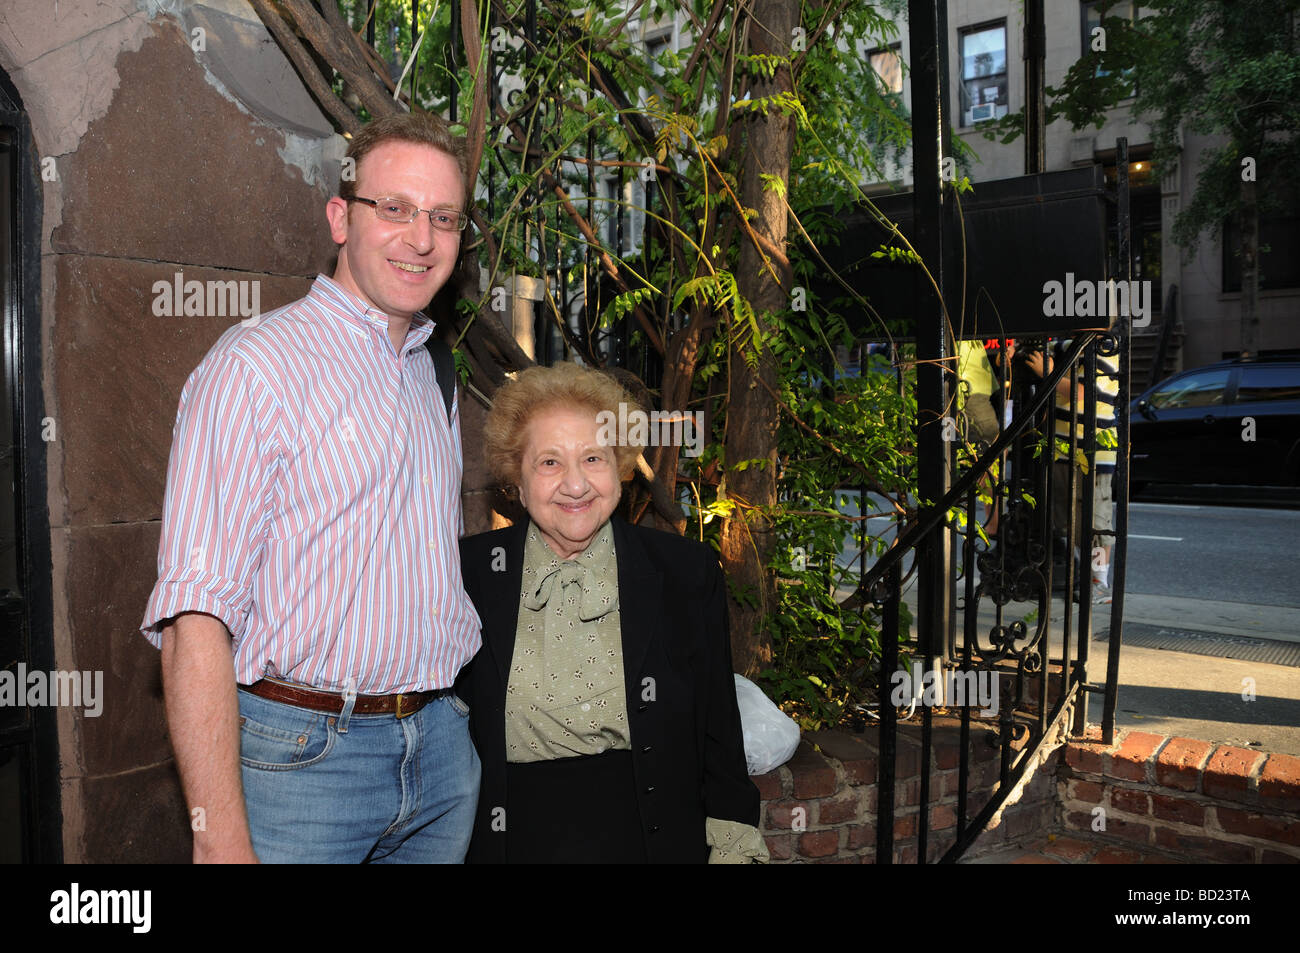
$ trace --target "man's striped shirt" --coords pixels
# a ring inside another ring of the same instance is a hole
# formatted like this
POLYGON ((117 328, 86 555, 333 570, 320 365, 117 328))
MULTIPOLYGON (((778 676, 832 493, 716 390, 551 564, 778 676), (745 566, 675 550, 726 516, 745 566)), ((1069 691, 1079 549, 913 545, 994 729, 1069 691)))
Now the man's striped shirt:
POLYGON ((321 275, 306 298, 267 315, 254 325, 229 328, 191 375, 182 392, 169 465, 156 584, 141 629, 154 645, 161 645, 161 623, 183 612, 203 612, 219 618, 232 633, 237 682, 248 685, 267 675, 322 688, 381 694, 447 687, 480 646, 480 621, 464 589, 459 565, 461 446, 457 407, 448 416, 425 344, 433 326, 417 314, 398 356, 388 337, 386 316, 321 275))

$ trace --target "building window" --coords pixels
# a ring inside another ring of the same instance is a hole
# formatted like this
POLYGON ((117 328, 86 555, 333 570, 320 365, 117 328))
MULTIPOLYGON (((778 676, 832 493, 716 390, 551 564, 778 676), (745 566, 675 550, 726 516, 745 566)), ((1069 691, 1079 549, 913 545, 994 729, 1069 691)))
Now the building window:
MULTIPOLYGON (((1122 20, 1131 24, 1137 21, 1140 10, 1140 5, 1129 0, 1088 0, 1082 3, 1081 14, 1082 27, 1081 44, 1081 52, 1083 57, 1096 56, 1106 49, 1106 38, 1104 20, 1122 20)), ((1109 76, 1109 71, 1099 66, 1094 70, 1097 77, 1109 76)), ((1136 90, 1130 79, 1125 98, 1135 96, 1136 90)), ((1127 80, 1131 77, 1131 69, 1123 71, 1127 80)))
POLYGON ((980 27, 963 31, 960 36, 962 81, 961 86, 962 126, 971 126, 980 122, 1005 116, 1008 111, 1008 99, 1006 35, 1005 20, 997 24, 980 27))
POLYGON ((660 61, 661 55, 672 50, 672 33, 670 31, 663 34, 645 39, 646 53, 649 67, 653 75, 658 79, 662 79, 666 73, 666 69, 660 61))
POLYGON ((874 50, 868 55, 870 65, 878 78, 883 93, 901 95, 903 88, 903 75, 901 53, 901 44, 894 44, 888 47, 874 50))
MULTIPOLYGON (((1258 265, 1260 290, 1300 289, 1300 187, 1282 174, 1267 177, 1256 186, 1260 200, 1259 243, 1258 265)), ((1232 214, 1225 220, 1222 236, 1223 293, 1233 293, 1242 291, 1242 272, 1239 254, 1241 238, 1241 223, 1238 215, 1232 214)))
MULTIPOLYGON (((1300 289, 1300 214, 1293 212, 1288 214, 1261 216, 1259 235, 1259 290, 1300 289)), ((1223 292, 1230 293, 1242 291, 1242 271, 1239 253, 1241 232, 1236 216, 1232 216, 1225 225, 1223 232, 1223 292)))
POLYGON ((607 247, 619 255, 629 254, 640 249, 644 232, 646 216, 647 189, 635 168, 630 168, 623 178, 610 177, 603 180, 602 191, 605 200, 605 242, 607 247), (618 241, 621 229, 622 242, 618 241))

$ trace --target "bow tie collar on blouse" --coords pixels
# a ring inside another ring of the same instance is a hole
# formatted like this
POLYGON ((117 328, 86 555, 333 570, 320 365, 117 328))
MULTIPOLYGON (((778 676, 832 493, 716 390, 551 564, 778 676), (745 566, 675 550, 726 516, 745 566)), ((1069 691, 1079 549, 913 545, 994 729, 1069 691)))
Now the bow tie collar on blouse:
POLYGON ((618 606, 617 567, 611 531, 607 523, 588 549, 573 560, 561 561, 537 536, 535 527, 531 528, 525 552, 523 607, 532 610, 540 610, 550 605, 560 605, 572 592, 570 587, 576 586, 579 597, 577 609, 579 618, 585 622, 601 618, 618 606))

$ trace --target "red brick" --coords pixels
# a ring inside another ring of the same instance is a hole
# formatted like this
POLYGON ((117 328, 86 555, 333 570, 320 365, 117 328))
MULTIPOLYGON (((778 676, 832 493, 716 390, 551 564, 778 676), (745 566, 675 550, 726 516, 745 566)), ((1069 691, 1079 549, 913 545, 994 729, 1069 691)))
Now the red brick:
POLYGON ((1065 815, 1064 822, 1065 826, 1070 829, 1085 832, 1092 832, 1092 825, 1095 817, 1089 812, 1073 811, 1068 811, 1065 815))
POLYGON ((939 770, 948 770, 958 768, 960 761, 960 755, 961 747, 958 740, 945 740, 934 744, 932 748, 935 767, 939 770))
POLYGON ((1160 784, 1182 790, 1193 792, 1197 790, 1202 768, 1213 750, 1213 745, 1203 741, 1184 738, 1173 738, 1161 752, 1156 763, 1156 780, 1160 784))
POLYGON ((877 761, 873 758, 853 760, 843 762, 847 782, 852 785, 874 784, 877 779, 877 761))
POLYGON ((1100 742, 1103 738, 1101 725, 1095 723, 1091 723, 1086 726, 1081 740, 1088 741, 1100 742))
POLYGON ((1000 782, 1000 761, 990 761, 980 766, 979 771, 972 771, 970 784, 973 789, 977 787, 993 790, 1000 782))
POLYGON ((1125 735, 1118 749, 1109 758, 1109 774, 1116 778, 1135 781, 1148 781, 1147 763, 1165 740, 1163 736, 1147 732, 1132 731, 1125 735))
POLYGON ((928 855, 927 863, 934 864, 939 862, 956 841, 948 832, 940 832, 929 837, 927 849, 928 855))
POLYGON ((861 795, 862 808, 865 815, 875 815, 877 808, 877 800, 878 788, 874 785, 869 785, 864 788, 861 795))
POLYGON ((1275 753, 1270 755, 1259 776, 1258 791, 1261 798, 1274 802, 1273 806, 1288 809, 1300 809, 1300 758, 1288 755, 1275 753))
POLYGON ((837 853, 839 848, 840 833, 837 829, 828 831, 808 832, 799 835, 797 842, 797 852, 802 856, 812 858, 832 856, 837 853))
POLYGON ((1269 864, 1300 864, 1300 856, 1288 854, 1272 850, 1266 849, 1262 851, 1260 863, 1269 864))
POLYGON ((1266 815, 1237 810, 1220 805, 1215 807, 1219 825, 1227 832, 1246 835, 1293 846, 1300 846, 1300 824, 1294 816, 1266 815))
POLYGON ((783 795, 781 774, 779 769, 762 775, 750 776, 758 790, 761 801, 768 801, 780 799, 783 795))
MULTIPOLYGON (((977 800, 986 801, 990 792, 993 780, 996 780, 996 765, 990 777, 984 776, 988 769, 988 765, 970 771, 967 782, 967 795, 972 805, 977 800)), ((959 794, 960 775, 959 770, 940 772, 932 781, 932 788, 942 796, 955 798, 959 794)))
POLYGON ((1018 839, 1025 836, 1043 832, 1051 826, 1051 817, 1052 809, 1050 805, 1037 805, 1023 806, 1019 805, 1008 810, 1006 817, 1009 838, 1018 839))
POLYGON ((1112 846, 1107 846, 1098 852, 1091 862, 1095 864, 1138 864, 1142 862, 1143 858, 1142 854, 1136 851, 1112 846))
POLYGON ((854 793, 831 800, 825 800, 818 803, 817 824, 822 825, 838 824, 859 818, 859 797, 854 793))
POLYGON ((1000 758, 999 736, 992 728, 997 721, 983 721, 975 717, 972 721, 969 751, 969 760, 971 765, 986 763, 1000 758))
POLYGON ((796 816, 794 812, 796 808, 802 810, 801 821, 805 829, 812 822, 810 805, 791 800, 785 800, 776 802, 769 802, 767 809, 767 828, 778 830, 792 830, 796 816))
POLYGON ((895 767, 896 777, 900 779, 918 777, 920 772, 920 747, 918 742, 900 733, 896 750, 895 767))
POLYGON ((1241 801, 1246 800, 1249 794, 1251 777, 1265 756, 1262 752, 1238 747, 1224 745, 1217 748, 1205 768, 1202 791, 1209 796, 1241 801))
POLYGON ((894 835, 896 840, 902 839, 915 836, 916 832, 916 827, 917 815, 913 814, 895 818, 894 825, 894 835))
POLYGON ((795 755, 787 765, 791 772, 793 780, 792 793, 795 798, 812 799, 834 795, 836 788, 835 770, 824 758, 804 742, 796 751, 795 755))
POLYGON ((1149 825, 1132 821, 1125 820, 1112 816, 1107 818, 1106 827, 1104 833, 1109 837, 1115 837, 1143 844, 1151 843, 1151 829, 1149 825))
POLYGON ((980 836, 980 841, 982 845, 987 846, 1003 842, 1007 840, 1007 827, 1000 816, 990 821, 985 830, 980 836))
POLYGON ((1103 773, 1103 754, 1108 750, 1105 745, 1071 742, 1066 745, 1065 752, 1065 758, 1067 765, 1079 772, 1095 774, 1099 775, 1103 773))
POLYGON ((1197 859, 1212 860, 1225 863, 1250 864, 1254 862, 1254 849, 1248 846, 1194 835, 1183 834, 1168 828, 1157 827, 1155 831, 1157 846, 1187 854, 1195 854, 1197 859))
POLYGON ((1050 840, 1043 848, 1044 852, 1073 861, 1084 860, 1091 852, 1094 847, 1081 840, 1071 837, 1059 837, 1054 840, 1050 840))
POLYGON ((917 849, 916 845, 904 845, 895 849, 895 864, 915 865, 917 861, 917 849))
POLYGON ((1152 813, 1156 818, 1199 826, 1203 826, 1205 821, 1205 805, 1194 801, 1158 794, 1152 794, 1152 813))
POLYGON ((895 792, 895 807, 918 806, 920 794, 920 778, 912 778, 907 780, 899 780, 896 785, 895 792))
POLYGON ((876 832, 874 824, 849 825, 846 849, 855 850, 873 846, 875 842, 876 832))
POLYGON ((932 784, 938 796, 943 797, 950 796, 955 797, 958 791, 959 773, 955 770, 937 771, 932 777, 932 784))
POLYGON ((1149 812, 1149 804, 1147 792, 1136 791, 1115 785, 1110 792, 1110 803, 1115 809, 1129 813, 1146 816, 1149 812))
POLYGON ((771 860, 789 860, 792 856, 792 835, 785 834, 783 835, 765 835, 764 839, 767 846, 771 860))
POLYGON ((930 820, 931 830, 944 830, 956 826, 957 818, 956 812, 952 807, 940 804, 935 806, 931 809, 930 820))
POLYGON ((1103 788, 1101 783, 1078 779, 1070 779, 1066 784, 1068 798, 1086 802, 1092 805, 1099 804, 1103 801, 1103 788))

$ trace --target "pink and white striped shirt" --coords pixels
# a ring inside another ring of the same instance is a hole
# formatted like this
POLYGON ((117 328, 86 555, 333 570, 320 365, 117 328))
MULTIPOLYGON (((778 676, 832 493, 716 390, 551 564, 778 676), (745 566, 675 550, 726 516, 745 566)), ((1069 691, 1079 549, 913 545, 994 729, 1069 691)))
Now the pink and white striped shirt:
POLYGON ((307 297, 262 317, 256 325, 228 328, 190 377, 182 391, 168 470, 158 580, 146 608, 142 633, 160 647, 162 622, 189 610, 219 617, 233 636, 236 681, 248 685, 267 675, 324 689, 344 689, 351 682, 359 693, 382 694, 448 687, 481 644, 479 618, 463 587, 457 543, 464 524, 459 493, 463 465, 457 405, 449 420, 425 343, 433 327, 427 317, 415 316, 399 357, 388 338, 386 317, 324 276, 318 276, 307 297))

